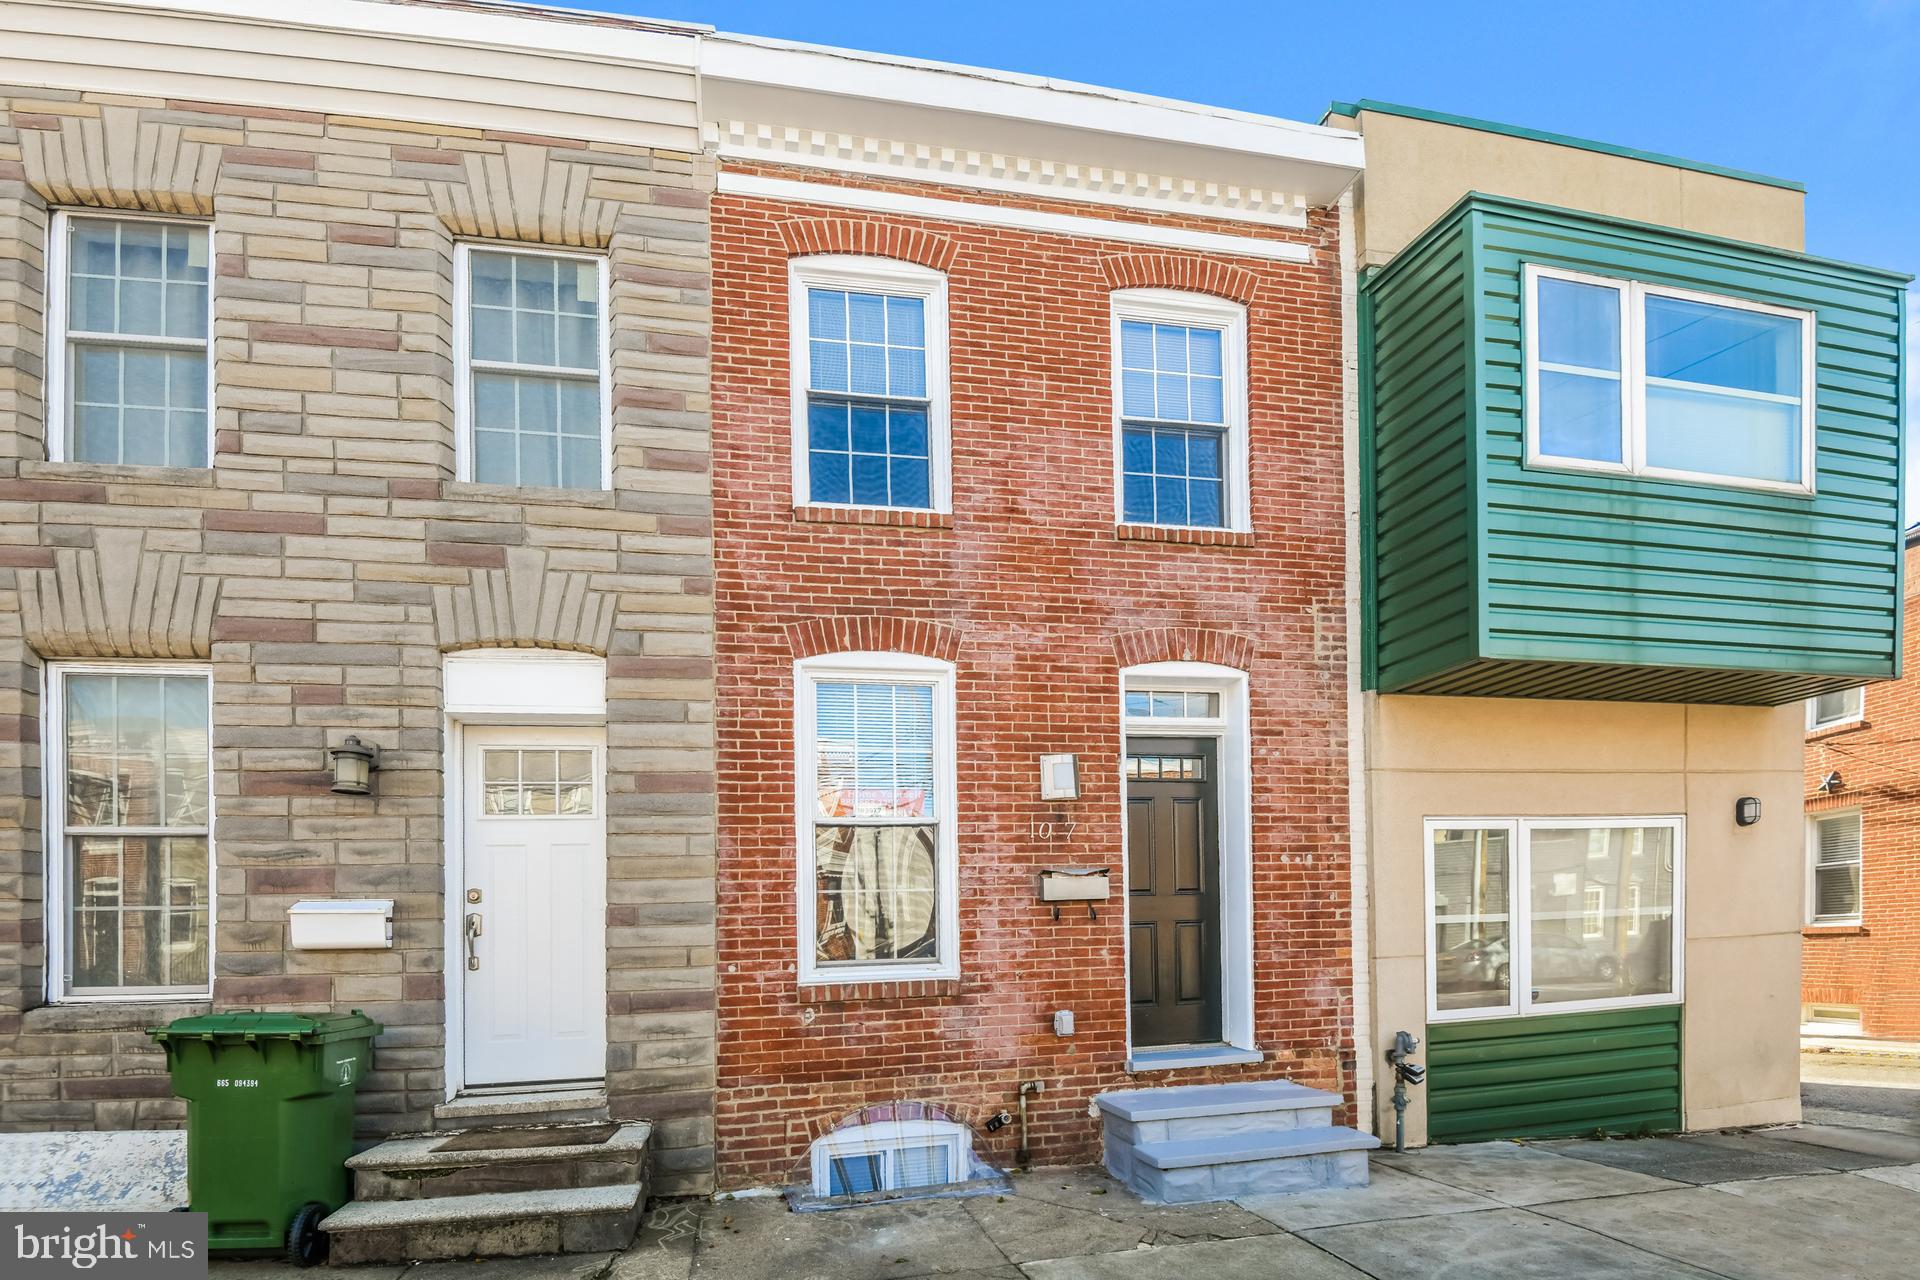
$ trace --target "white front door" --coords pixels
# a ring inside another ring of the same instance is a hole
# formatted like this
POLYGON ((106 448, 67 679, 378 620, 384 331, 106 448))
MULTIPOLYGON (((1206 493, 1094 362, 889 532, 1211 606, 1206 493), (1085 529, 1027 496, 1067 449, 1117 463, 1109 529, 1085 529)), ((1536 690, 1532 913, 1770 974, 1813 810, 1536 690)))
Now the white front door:
POLYGON ((469 727, 465 731, 464 884, 457 886, 454 908, 462 913, 463 943, 464 1080, 467 1087, 599 1081, 605 1074, 606 824, 602 729, 469 727))

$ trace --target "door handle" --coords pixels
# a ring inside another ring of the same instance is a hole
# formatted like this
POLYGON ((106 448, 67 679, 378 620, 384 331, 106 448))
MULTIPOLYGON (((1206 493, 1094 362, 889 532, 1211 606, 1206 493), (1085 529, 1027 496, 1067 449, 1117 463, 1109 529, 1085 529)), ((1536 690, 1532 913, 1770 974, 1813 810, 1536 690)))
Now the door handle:
POLYGON ((465 918, 464 935, 467 967, 470 971, 479 969, 476 943, 482 932, 482 916, 478 913, 468 913, 465 918))

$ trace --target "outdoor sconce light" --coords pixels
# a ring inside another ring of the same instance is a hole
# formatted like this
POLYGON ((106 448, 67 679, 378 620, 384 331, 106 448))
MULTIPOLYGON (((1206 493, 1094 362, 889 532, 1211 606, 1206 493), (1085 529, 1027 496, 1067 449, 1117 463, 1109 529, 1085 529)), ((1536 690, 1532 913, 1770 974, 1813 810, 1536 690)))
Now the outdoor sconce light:
POLYGON ((368 795, 371 791, 371 773, 379 768, 379 748, 375 745, 363 743, 357 736, 349 735, 339 746, 328 748, 333 774, 332 793, 347 795, 368 795))
POLYGON ((1757 797, 1740 797, 1736 802, 1735 811, 1735 820, 1737 825, 1743 827, 1755 825, 1761 818, 1761 802, 1757 797))
POLYGON ((1070 753, 1044 754, 1039 757, 1041 799, 1046 800, 1073 800, 1079 798, 1077 775, 1077 757, 1070 753))

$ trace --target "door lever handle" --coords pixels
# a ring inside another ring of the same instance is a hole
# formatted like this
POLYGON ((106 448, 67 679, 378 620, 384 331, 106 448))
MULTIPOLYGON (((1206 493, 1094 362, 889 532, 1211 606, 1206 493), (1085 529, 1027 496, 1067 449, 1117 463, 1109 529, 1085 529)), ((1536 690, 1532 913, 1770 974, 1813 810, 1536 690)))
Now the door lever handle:
POLYGON ((464 927, 464 934, 467 968, 471 971, 479 968, 476 942, 482 934, 482 916, 478 913, 470 913, 465 916, 464 927))

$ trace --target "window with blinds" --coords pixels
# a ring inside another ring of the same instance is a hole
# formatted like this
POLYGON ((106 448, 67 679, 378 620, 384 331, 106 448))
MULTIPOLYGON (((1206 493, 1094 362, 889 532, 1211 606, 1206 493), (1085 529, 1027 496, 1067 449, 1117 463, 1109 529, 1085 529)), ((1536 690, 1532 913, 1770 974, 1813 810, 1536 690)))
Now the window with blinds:
POLYGON ((1814 923, 1853 923, 1861 919, 1862 897, 1862 818, 1858 811, 1817 818, 1811 821, 1810 852, 1811 863, 1810 920, 1814 923))
POLYGON ((1810 700, 1808 706, 1808 726, 1809 730, 1826 728, 1859 720, 1863 715, 1864 688, 1853 688, 1819 695, 1810 700))

